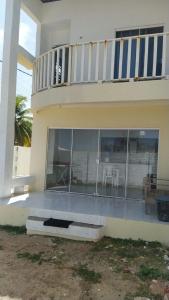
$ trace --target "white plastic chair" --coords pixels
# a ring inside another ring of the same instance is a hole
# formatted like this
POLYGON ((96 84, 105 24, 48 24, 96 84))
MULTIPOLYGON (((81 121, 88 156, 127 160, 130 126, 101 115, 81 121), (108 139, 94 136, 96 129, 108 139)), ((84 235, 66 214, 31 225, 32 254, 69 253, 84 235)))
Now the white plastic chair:
POLYGON ((106 185, 108 180, 110 179, 111 181, 112 186, 114 187, 118 187, 119 185, 119 169, 115 168, 113 168, 113 166, 109 164, 108 165, 104 165, 103 170, 103 177, 102 181, 103 185, 106 185))

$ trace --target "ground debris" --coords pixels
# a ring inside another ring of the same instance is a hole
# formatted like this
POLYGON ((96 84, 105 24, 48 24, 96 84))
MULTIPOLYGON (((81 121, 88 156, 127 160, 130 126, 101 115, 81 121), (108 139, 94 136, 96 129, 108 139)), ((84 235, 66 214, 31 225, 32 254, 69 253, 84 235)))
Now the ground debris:
POLYGON ((105 238, 95 243, 90 243, 54 238, 39 236, 28 236, 24 234, 24 230, 20 230, 20 228, 0 228, 0 244, 4 248, 0 253, 0 295, 8 295, 10 299, 31 299, 50 300, 54 299, 77 300, 134 300, 165 300, 169 300, 169 272, 167 269, 168 264, 164 259, 164 254, 169 254, 169 248, 158 243, 147 243, 141 240, 136 241, 128 240, 105 238), (153 284, 157 286, 158 281, 164 287, 162 296, 152 294, 149 287, 153 284), (20 287, 18 290, 18 281, 20 287))
POLYGON ((156 280, 152 280, 152 282, 149 288, 151 293, 153 294, 151 295, 158 295, 163 296, 167 293, 169 293, 169 286, 168 282, 163 282, 156 280))
POLYGON ((142 297, 135 297, 134 300, 152 300, 150 298, 142 297))

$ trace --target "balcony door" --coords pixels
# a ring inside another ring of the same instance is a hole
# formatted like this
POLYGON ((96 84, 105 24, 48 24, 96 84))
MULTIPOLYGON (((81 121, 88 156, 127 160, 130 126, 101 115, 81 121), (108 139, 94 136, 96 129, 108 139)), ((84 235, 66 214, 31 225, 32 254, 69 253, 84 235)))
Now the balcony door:
MULTIPOLYGON (((145 47, 145 35, 149 35, 154 34, 163 33, 164 29, 162 25, 159 27, 152 27, 136 29, 126 30, 116 32, 116 38, 134 37, 140 36, 140 40, 139 63, 139 67, 138 74, 139 78, 144 77, 144 69, 145 47)), ((148 47, 147 70, 147 76, 153 76, 153 67, 154 45, 154 36, 148 38, 148 47)), ((163 37, 159 36, 157 40, 157 57, 156 76, 161 76, 162 72, 162 61, 163 41, 163 37)), ((135 78, 136 60, 137 39, 133 38, 131 44, 131 50, 130 73, 130 78, 135 78)), ((124 80, 127 76, 127 68, 128 56, 129 44, 128 40, 124 40, 123 50, 122 67, 122 77, 124 80)), ((115 65, 114 78, 117 79, 119 78, 119 74, 120 52, 120 41, 117 41, 115 47, 115 65)))

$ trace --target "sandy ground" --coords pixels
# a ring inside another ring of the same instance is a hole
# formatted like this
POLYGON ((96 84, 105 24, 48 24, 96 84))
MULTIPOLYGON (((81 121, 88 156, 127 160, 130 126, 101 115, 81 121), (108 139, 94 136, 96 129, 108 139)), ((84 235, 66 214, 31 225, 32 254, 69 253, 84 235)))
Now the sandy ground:
POLYGON ((138 257, 135 258, 124 256, 127 251, 123 245, 120 249, 121 253, 118 257, 116 245, 115 246, 109 238, 95 244, 94 243, 78 242, 48 237, 36 236, 28 236, 24 234, 12 234, 0 229, 0 300, 18 299, 27 300, 60 300, 64 299, 75 300, 116 300, 133 299, 127 296, 127 295, 138 290, 143 283, 136 275, 137 268, 140 264, 140 260, 137 264, 138 257))

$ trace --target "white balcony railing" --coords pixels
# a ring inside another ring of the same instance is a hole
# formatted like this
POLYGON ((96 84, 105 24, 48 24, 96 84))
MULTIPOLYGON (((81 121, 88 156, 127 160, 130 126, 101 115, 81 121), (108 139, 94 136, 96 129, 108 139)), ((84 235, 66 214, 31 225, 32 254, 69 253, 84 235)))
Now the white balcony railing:
POLYGON ((146 35, 131 37, 121 38, 110 40, 92 42, 79 44, 65 45, 54 49, 42 55, 35 61, 33 71, 33 94, 43 90, 64 85, 83 83, 88 83, 112 81, 146 80, 147 79, 159 79, 166 76, 166 63, 167 53, 169 57, 169 51, 167 51, 167 38, 169 33, 161 33, 159 34, 146 35))

